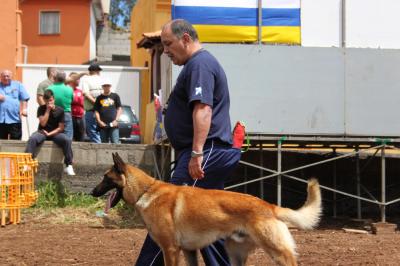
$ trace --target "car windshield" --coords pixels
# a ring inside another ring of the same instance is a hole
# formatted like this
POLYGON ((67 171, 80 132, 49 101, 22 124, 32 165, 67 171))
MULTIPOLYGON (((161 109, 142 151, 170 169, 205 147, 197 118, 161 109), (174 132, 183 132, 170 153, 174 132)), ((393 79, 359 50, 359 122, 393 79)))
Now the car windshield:
POLYGON ((136 123, 138 122, 136 117, 133 113, 130 107, 128 106, 122 106, 122 112, 119 119, 119 122, 130 123, 136 123))

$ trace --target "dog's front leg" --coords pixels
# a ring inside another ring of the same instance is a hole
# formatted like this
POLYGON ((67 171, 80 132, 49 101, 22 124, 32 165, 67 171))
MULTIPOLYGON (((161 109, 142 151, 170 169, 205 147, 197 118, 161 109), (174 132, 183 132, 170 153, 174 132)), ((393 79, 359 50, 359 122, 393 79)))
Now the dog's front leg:
POLYGON ((196 250, 192 251, 187 250, 183 250, 183 251, 187 265, 190 266, 198 266, 197 254, 196 250))
POLYGON ((178 266, 179 264, 179 258, 180 248, 170 247, 168 248, 162 248, 164 259, 164 265, 167 266, 178 266))

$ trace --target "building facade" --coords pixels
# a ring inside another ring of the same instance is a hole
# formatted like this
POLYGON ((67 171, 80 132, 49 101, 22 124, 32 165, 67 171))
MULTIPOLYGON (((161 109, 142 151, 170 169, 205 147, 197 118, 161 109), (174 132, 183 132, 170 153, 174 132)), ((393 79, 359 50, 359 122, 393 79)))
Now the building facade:
POLYGON ((104 14, 108 13, 109 5, 109 1, 91 0, 26 0, 21 2, 20 6, 22 11, 22 42, 25 48, 25 59, 24 63, 37 64, 79 64, 86 63, 96 58, 96 35, 97 27, 103 23, 104 19, 104 14))
MULTIPOLYGON (((0 27, 0 35, 7 38, 2 38, 0 45, 0 69, 8 69, 16 73, 16 64, 22 62, 23 58, 23 48, 21 40, 21 15, 22 13, 19 7, 19 0, 2 0, 2 6, 0 10, 0 22, 3 27, 0 27)), ((18 73, 14 75, 14 78, 18 78, 18 73)))

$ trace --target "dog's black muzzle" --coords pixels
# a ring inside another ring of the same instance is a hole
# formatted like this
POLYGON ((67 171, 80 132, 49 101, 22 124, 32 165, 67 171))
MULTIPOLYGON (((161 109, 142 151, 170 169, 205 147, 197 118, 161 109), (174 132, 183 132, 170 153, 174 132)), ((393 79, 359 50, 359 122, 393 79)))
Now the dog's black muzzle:
POLYGON ((90 194, 94 197, 99 197, 104 195, 109 191, 116 188, 116 192, 110 204, 110 208, 111 208, 117 205, 117 204, 121 199, 123 194, 122 192, 122 188, 118 187, 110 178, 105 175, 102 181, 92 190, 90 194))
POLYGON ((95 197, 99 197, 102 196, 112 189, 117 188, 117 185, 109 178, 105 175, 102 181, 94 188, 90 194, 95 197))

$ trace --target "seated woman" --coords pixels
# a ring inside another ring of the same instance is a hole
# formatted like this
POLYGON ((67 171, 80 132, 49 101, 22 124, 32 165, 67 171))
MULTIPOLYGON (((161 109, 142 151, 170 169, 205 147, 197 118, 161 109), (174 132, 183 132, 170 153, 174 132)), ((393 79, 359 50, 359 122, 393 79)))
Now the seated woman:
POLYGON ((37 131, 31 135, 27 143, 26 151, 24 152, 31 153, 33 158, 36 158, 38 153, 38 147, 43 144, 44 140, 51 140, 55 143, 62 148, 64 155, 64 162, 66 166, 64 172, 69 175, 76 175, 72 166, 73 156, 71 144, 72 141, 63 133, 64 129, 64 110, 60 107, 56 106, 53 93, 51 90, 46 90, 43 96, 44 102, 45 100, 45 105, 39 106, 37 113, 37 117, 39 118, 39 122, 38 131, 37 131))

